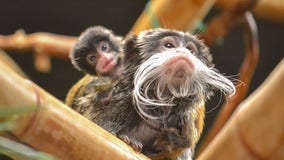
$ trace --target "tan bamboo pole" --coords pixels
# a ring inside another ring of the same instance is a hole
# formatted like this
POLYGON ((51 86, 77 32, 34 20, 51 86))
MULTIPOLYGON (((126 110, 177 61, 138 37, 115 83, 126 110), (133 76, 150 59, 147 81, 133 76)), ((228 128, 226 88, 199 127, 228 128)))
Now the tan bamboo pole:
POLYGON ((41 32, 29 34, 28 35, 22 30, 18 30, 15 34, 6 36, 0 35, 0 48, 7 50, 28 51, 32 51, 36 53, 37 54, 47 54, 48 56, 62 58, 67 60, 68 56, 70 49, 76 41, 78 37, 66 36, 56 34, 41 32))
POLYGON ((40 32, 27 35, 23 30, 18 30, 15 34, 11 35, 5 36, 0 35, 0 48, 6 50, 14 50, 22 52, 25 51, 31 51, 35 53, 34 55, 35 61, 34 59, 34 64, 36 69, 43 72, 47 72, 50 70, 51 66, 50 61, 50 57, 54 57, 66 59, 68 58, 69 52, 72 47, 76 41, 77 37, 66 36, 49 33, 40 32))
POLYGON ((261 86, 251 95, 244 101, 240 105, 231 118, 215 138, 197 159, 200 160, 243 160, 259 159, 276 160, 284 159, 283 149, 284 147, 284 104, 284 59, 283 59, 261 86))
POLYGON ((9 55, 2 50, 0 48, 0 58, 2 62, 6 64, 6 65, 12 69, 18 74, 23 77, 27 77, 25 73, 23 71, 15 62, 9 55))
POLYGON ((259 56, 258 37, 256 24, 254 19, 250 11, 258 2, 258 0, 240 0, 236 1, 229 2, 230 5, 223 9, 222 13, 216 17, 212 18, 208 23, 207 30, 200 36, 204 40, 207 45, 211 45, 215 43, 218 38, 226 36, 226 34, 236 26, 241 24, 244 26, 246 53, 242 64, 240 68, 240 74, 238 79, 245 84, 237 87, 236 94, 227 101, 222 107, 215 121, 201 143, 197 151, 197 155, 201 153, 207 146, 215 136, 220 130, 237 107, 245 97, 250 84, 251 79, 253 75, 258 62, 259 56))
POLYGON ((12 133, 21 140, 40 150, 51 154, 60 159, 65 160, 90 159, 111 160, 115 159, 119 160, 148 159, 140 153, 135 152, 127 145, 109 133, 83 117, 65 105, 42 89, 31 82, 24 79, 18 75, 0 60, 0 78, 1 84, 0 97, 0 107, 23 107, 32 106, 37 107, 37 112, 26 114, 17 120, 18 128, 14 131, 12 133))
POLYGON ((243 19, 244 21, 243 23, 244 27, 246 52, 245 57, 241 66, 240 71, 238 78, 243 84, 241 84, 237 87, 236 94, 232 97, 229 98, 226 103, 225 102, 219 112, 217 117, 210 129, 208 133, 209 134, 206 134, 202 142, 199 147, 197 154, 199 154, 211 141, 221 129, 230 117, 239 104, 240 104, 245 97, 247 93, 247 91, 250 85, 251 80, 255 70, 258 63, 259 55, 259 49, 258 36, 256 24, 252 15, 249 11, 244 15, 243 19))
POLYGON ((254 12, 256 15, 257 16, 268 20, 272 20, 283 23, 284 21, 284 1, 282 0, 260 0, 260 2, 256 7, 254 10, 254 12))
MULTIPOLYGON (((259 0, 259 2, 253 10, 253 12, 257 17, 262 18, 269 20, 272 20, 278 22, 284 22, 284 1, 282 0, 259 0)), ((219 8, 227 8, 231 6, 234 2, 235 1, 221 0, 216 0, 216 6, 219 8)))
POLYGON ((129 34, 133 33, 137 34, 141 31, 152 28, 159 27, 170 28, 185 31, 192 31, 194 27, 199 21, 203 19, 214 4, 215 0, 152 0, 146 5, 145 9, 134 25, 129 34))
POLYGON ((205 32, 202 33, 201 38, 202 39, 204 39, 205 43, 210 46, 216 43, 216 39, 217 40, 226 36, 235 26, 241 24, 239 23, 243 21, 244 14, 248 11, 252 10, 254 6, 258 3, 258 0, 237 0, 233 1, 229 1, 232 3, 225 8, 223 8, 222 12, 217 16, 211 18, 208 23, 205 32))

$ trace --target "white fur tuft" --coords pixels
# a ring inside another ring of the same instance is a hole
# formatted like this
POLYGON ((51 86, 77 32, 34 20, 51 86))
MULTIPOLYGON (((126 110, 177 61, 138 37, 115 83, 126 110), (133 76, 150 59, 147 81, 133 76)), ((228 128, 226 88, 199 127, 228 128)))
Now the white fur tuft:
POLYGON ((235 92, 235 87, 232 82, 221 74, 214 68, 209 68, 204 64, 188 50, 182 48, 182 52, 177 53, 173 50, 155 54, 139 66, 135 74, 134 81, 133 100, 136 105, 137 110, 142 117, 149 119, 157 119, 162 118, 154 115, 149 114, 149 110, 152 110, 158 107, 170 107, 174 106, 173 100, 176 98, 180 98, 192 96, 206 96, 210 87, 221 90, 225 94, 233 95, 235 92), (194 67, 193 74, 186 76, 185 80, 177 86, 173 83, 171 79, 163 74, 163 65, 170 59, 177 56, 184 56, 188 58, 192 63, 194 67))

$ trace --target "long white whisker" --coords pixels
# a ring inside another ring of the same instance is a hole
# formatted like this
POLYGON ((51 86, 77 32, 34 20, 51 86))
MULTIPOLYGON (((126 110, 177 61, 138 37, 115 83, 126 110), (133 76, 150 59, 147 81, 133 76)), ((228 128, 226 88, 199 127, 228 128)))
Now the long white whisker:
POLYGON ((174 53, 170 52, 166 53, 164 52, 162 53, 157 53, 152 56, 147 60, 139 66, 134 76, 134 81, 133 100, 140 115, 146 119, 150 119, 154 120, 161 119, 161 117, 165 117, 168 113, 167 107, 172 107, 176 104, 173 102, 175 98, 184 98, 192 96, 199 96, 209 98, 209 88, 218 89, 222 92, 230 96, 235 93, 235 87, 233 83, 227 78, 221 74, 214 68, 209 68, 196 57, 191 54, 190 52, 186 53, 174 53), (180 83, 175 84, 169 75, 164 75, 163 71, 164 67, 163 65, 170 59, 177 56, 181 56, 186 57, 193 63, 194 69, 192 75, 185 75, 184 80, 180 83), (151 115, 149 111, 154 109, 158 109, 162 111, 162 115, 151 115))

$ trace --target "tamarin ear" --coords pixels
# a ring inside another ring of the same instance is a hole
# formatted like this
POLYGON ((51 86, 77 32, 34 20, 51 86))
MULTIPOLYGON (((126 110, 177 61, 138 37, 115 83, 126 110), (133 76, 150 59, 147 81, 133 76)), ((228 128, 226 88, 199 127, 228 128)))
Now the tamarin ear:
POLYGON ((125 55, 125 60, 128 60, 132 58, 138 54, 139 52, 139 50, 137 44, 137 35, 133 35, 127 39, 126 40, 124 44, 123 48, 125 55))

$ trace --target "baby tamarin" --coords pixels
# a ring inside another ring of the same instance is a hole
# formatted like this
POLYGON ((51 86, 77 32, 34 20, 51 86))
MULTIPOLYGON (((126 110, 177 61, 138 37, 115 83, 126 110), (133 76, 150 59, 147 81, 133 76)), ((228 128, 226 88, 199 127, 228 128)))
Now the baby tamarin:
POLYGON ((86 92, 91 89, 90 93, 91 92, 97 92, 105 89, 111 84, 113 80, 117 78, 121 73, 122 68, 121 65, 123 57, 122 50, 122 38, 116 35, 110 30, 104 27, 100 26, 95 26, 87 29, 81 34, 74 46, 71 50, 70 55, 71 61, 75 68, 86 73, 87 75, 83 77, 80 81, 73 86, 68 93, 66 99, 66 104, 70 106, 81 113, 84 112, 82 108, 77 107, 73 105, 78 97, 81 97, 86 92))
POLYGON ((71 61, 74 66, 79 70, 92 75, 105 75, 114 78, 118 76, 120 67, 118 67, 121 62, 121 58, 123 57, 121 50, 121 44, 122 38, 113 34, 112 31, 105 28, 101 26, 95 26, 89 28, 81 34, 78 40, 75 44, 70 54, 71 61))
POLYGON ((191 159, 193 155, 194 149, 203 127, 204 111, 204 101, 208 99, 211 91, 217 89, 229 95, 234 94, 235 88, 233 84, 213 67, 208 49, 203 43, 188 33, 165 29, 155 29, 142 32, 137 36, 133 36, 124 43, 124 68, 118 80, 113 83, 108 89, 95 93, 87 92, 75 102, 77 107, 88 108, 88 118, 110 132, 114 134, 139 151, 154 159, 191 159))

